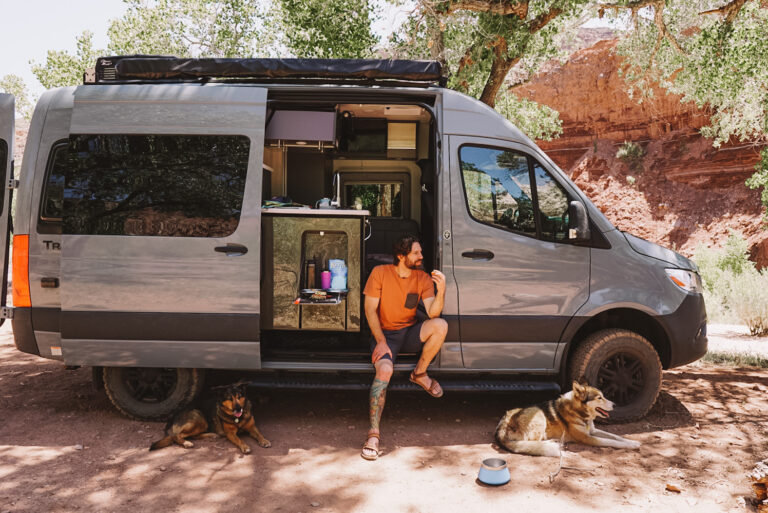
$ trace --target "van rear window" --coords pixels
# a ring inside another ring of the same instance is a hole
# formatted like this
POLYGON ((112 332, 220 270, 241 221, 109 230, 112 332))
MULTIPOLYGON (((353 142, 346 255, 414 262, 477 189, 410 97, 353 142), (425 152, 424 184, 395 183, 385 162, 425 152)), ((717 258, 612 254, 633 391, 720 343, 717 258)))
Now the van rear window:
POLYGON ((250 140, 244 136, 182 135, 71 135, 69 142, 63 197, 63 234, 159 236, 199 237, 223 237, 233 233, 240 219, 246 178, 250 140))

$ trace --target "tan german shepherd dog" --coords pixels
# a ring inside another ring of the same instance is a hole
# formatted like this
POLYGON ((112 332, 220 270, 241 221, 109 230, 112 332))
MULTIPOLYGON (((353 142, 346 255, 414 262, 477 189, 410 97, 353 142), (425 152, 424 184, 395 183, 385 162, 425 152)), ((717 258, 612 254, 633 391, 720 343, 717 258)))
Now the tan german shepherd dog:
POLYGON ((268 448, 272 445, 257 429, 252 414, 252 403, 246 398, 245 387, 241 384, 234 384, 222 388, 219 392, 215 401, 202 402, 200 409, 190 409, 184 410, 175 415, 166 425, 165 430, 167 436, 153 443, 149 449, 151 451, 167 447, 174 443, 189 449, 194 446, 187 438, 195 439, 219 436, 224 436, 241 450, 245 454, 252 452, 247 444, 236 435, 243 430, 256 440, 261 447, 268 448))
POLYGON ((499 445, 514 453, 538 456, 560 456, 559 440, 580 442, 588 445, 628 449, 638 449, 642 443, 621 437, 594 427, 594 418, 609 418, 608 412, 613 410, 614 404, 610 401, 596 388, 574 382, 572 390, 556 399, 534 406, 509 410, 500 421, 495 432, 495 438, 499 445))

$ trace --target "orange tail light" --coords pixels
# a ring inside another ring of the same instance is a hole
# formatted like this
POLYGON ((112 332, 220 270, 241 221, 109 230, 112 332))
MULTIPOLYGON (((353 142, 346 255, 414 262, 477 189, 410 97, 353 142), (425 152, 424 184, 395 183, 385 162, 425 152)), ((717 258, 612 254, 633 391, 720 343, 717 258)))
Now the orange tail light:
POLYGON ((14 307, 31 307, 29 277, 28 269, 29 251, 29 235, 14 235, 13 240, 12 275, 12 294, 14 307))

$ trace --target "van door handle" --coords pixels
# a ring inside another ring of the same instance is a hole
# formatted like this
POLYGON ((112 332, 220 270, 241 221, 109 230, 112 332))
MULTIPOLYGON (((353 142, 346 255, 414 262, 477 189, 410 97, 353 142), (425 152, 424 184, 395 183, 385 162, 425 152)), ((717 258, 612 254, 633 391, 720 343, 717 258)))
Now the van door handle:
POLYGON ((469 258, 473 260, 490 260, 494 258, 494 253, 490 251, 486 250, 479 249, 475 249, 471 251, 466 251, 462 253, 462 257, 469 258))
POLYGON ((55 277, 45 277, 41 278, 41 287, 44 288, 58 288, 59 286, 59 278, 55 277))
POLYGON ((248 250, 246 246, 239 244, 235 244, 229 243, 224 246, 219 246, 215 247, 215 251, 227 254, 227 256, 239 256, 247 253, 248 250))

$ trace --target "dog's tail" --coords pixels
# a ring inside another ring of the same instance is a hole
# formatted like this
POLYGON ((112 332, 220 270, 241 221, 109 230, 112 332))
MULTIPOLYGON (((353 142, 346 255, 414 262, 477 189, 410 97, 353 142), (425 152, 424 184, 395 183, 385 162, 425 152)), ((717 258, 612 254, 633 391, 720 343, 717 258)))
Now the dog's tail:
POLYGON ((173 442, 173 436, 171 435, 163 438, 151 444, 149 451, 153 451, 170 446, 173 442))

